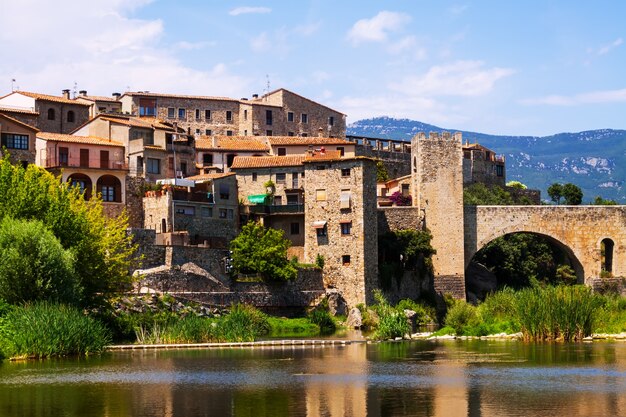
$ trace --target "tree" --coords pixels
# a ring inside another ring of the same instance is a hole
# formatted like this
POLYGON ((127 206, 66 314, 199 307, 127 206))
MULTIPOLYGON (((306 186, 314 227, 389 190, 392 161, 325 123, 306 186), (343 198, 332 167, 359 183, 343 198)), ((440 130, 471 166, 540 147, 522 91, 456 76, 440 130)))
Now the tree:
POLYGON ((235 270, 240 273, 260 273, 265 279, 278 280, 293 280, 297 275, 297 270, 287 257, 287 250, 291 244, 290 240, 285 239, 283 231, 270 228, 264 228, 261 224, 251 221, 242 227, 240 234, 231 241, 232 263, 235 270))
POLYGON ((63 248, 72 252, 75 259, 75 269, 82 292, 82 298, 74 299, 74 304, 92 305, 113 292, 129 288, 132 279, 129 273, 134 248, 131 244, 131 238, 126 232, 128 219, 125 215, 112 219, 104 215, 101 201, 95 197, 86 202, 78 187, 72 187, 42 168, 30 165, 26 168, 11 165, 6 157, 0 160, 0 220, 6 217, 27 220, 39 220, 59 241, 63 248))
POLYGON ((71 251, 64 249, 58 239, 40 221, 16 220, 6 217, 0 222, 0 285, 0 298, 12 304, 20 304, 28 302, 46 300, 67 303, 73 303, 80 298, 80 284, 74 268, 75 259, 71 251))
POLYGON ((463 189, 464 205, 510 205, 515 203, 510 193, 498 186, 488 187, 484 184, 480 183, 475 183, 463 189))
POLYGON ((560 201, 563 196, 563 186, 558 183, 554 183, 548 187, 547 192, 551 199, 551 200, 557 204, 560 204, 560 201))
POLYGON ((581 188, 576 185, 571 183, 566 183, 568 184, 563 185, 562 194, 565 200, 565 204, 570 205, 580 205, 582 201, 583 195, 581 188))
POLYGON ((596 196, 593 202, 592 201, 592 205, 617 205, 617 202, 614 200, 608 199, 604 199, 600 196, 596 196))
POLYGON ((510 181, 506 183, 506 186, 509 187, 519 189, 527 189, 527 186, 524 184, 518 181, 510 181))
POLYGON ((389 175, 385 165, 382 161, 378 161, 376 162, 377 174, 377 181, 378 183, 382 182, 385 182, 389 180, 389 175))

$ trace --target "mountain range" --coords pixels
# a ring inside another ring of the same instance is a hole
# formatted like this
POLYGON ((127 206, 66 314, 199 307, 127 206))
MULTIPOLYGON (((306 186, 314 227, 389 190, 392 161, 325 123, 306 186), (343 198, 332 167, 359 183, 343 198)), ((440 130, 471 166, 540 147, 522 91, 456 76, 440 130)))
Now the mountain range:
POLYGON ((596 196, 615 200, 620 204, 626 204, 626 130, 601 129, 574 133, 561 133, 549 136, 515 136, 495 135, 444 128, 408 119, 396 119, 388 117, 378 117, 356 121, 347 126, 347 135, 403 140, 408 141, 418 132, 440 132, 445 131, 462 133, 464 142, 478 143, 489 148, 498 154, 505 156, 507 181, 516 180, 525 184, 530 188, 540 189, 544 200, 549 199, 546 190, 553 183, 574 183, 582 189, 584 194, 583 203, 591 202, 596 196))

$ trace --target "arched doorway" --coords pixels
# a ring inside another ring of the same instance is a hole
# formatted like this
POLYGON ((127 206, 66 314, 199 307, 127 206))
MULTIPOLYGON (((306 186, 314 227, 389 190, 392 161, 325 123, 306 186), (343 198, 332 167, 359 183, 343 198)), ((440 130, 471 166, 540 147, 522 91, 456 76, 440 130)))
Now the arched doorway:
POLYGON ((571 248, 560 241, 548 235, 530 232, 515 232, 506 234, 492 240, 480 248, 472 257, 465 271, 465 281, 468 300, 482 300, 487 293, 506 286, 516 288, 525 287, 537 281, 550 284, 565 283, 584 283, 584 268, 571 248))
POLYGON ((122 193, 120 180, 116 177, 111 175, 104 175, 98 179, 96 187, 97 188, 97 192, 101 194, 102 200, 104 202, 121 202, 122 193))
POLYGON ((81 193, 83 193, 84 200, 89 200, 92 195, 92 181, 86 174, 76 173, 69 176, 67 180, 72 187, 79 187, 81 193))
POLYGON ((601 273, 604 274, 612 275, 613 269, 613 263, 614 243, 612 239, 606 238, 601 241, 600 245, 601 253, 601 273))

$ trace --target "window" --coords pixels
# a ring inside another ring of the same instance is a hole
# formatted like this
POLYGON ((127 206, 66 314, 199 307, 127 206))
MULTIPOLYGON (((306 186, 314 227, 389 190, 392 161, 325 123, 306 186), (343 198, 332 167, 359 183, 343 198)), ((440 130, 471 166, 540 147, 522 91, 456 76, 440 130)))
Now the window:
POLYGON ((182 174, 183 177, 186 176, 187 172, 187 162, 181 162, 180 165, 180 170, 182 174))
POLYGON ((280 148, 277 148, 277 155, 280 156, 285 156, 286 154, 286 148, 282 147, 278 147, 280 148))
POLYGON ((160 174, 160 160, 158 159, 152 158, 148 158, 147 161, 146 171, 150 174, 160 174))
POLYGON ((316 201, 325 201, 327 200, 326 189, 317 189, 316 192, 316 201))
POLYGON ((266 110, 266 125, 272 125, 273 121, 273 117, 272 110, 266 110))
POLYGON ((67 122, 70 123, 74 123, 75 121, 75 115, 74 111, 68 111, 67 116, 67 122))
POLYGON ((47 114, 47 119, 50 120, 55 120, 55 110, 51 108, 49 108, 47 114))
POLYGON ((234 219, 234 210, 232 209, 228 209, 227 212, 227 218, 231 220, 234 219))
POLYGON ((226 111, 226 121, 228 122, 232 122, 232 111, 226 111))
POLYGON ((299 203, 298 194, 286 194, 287 200, 287 205, 296 205, 299 203))
POLYGON ((205 110, 205 120, 211 120, 211 110, 207 110, 209 109, 205 110))
POLYGON ((201 216, 204 217, 211 217, 213 216, 212 211, 213 210, 212 207, 201 207, 201 216))
POLYGON ((273 205, 278 206, 282 206, 282 196, 274 196, 273 203, 273 205))
POLYGON ((292 131, 288 132, 288 136, 293 137, 294 135, 295 137, 294 132, 290 132, 292 131))
POLYGON ((342 265, 345 266, 351 265, 350 264, 351 260, 351 256, 349 255, 342 255, 342 265))
POLYGON ((181 119, 185 119, 186 117, 186 109, 182 108, 179 108, 178 111, 178 118, 181 119))
POLYGON ((248 136, 248 131, 246 130, 248 129, 244 130, 244 136, 248 136))
POLYGON ((144 116, 152 116, 152 117, 156 116, 156 99, 140 99, 139 102, 139 115, 143 117, 144 116))
POLYGON ((66 147, 59 147, 59 164, 62 166, 67 166, 68 162, 69 154, 69 149, 66 147))
POLYGON ((334 117, 332 116, 331 115, 328 119, 328 125, 330 126, 334 126, 334 117))
POLYGON ((317 237, 326 237, 327 235, 327 230, 325 225, 323 227, 317 228, 316 229, 316 233, 317 237))
POLYGON ((296 222, 292 222, 290 225, 290 234, 293 235, 299 235, 300 233, 300 224, 296 222))
POLYGON ((133 128, 130 133, 130 138, 131 140, 135 140, 139 139, 143 140, 144 145, 153 145, 154 143, 154 134, 152 130, 143 129, 139 129, 133 128))
POLYGON ((351 191, 349 190, 343 190, 341 191, 340 200, 340 209, 349 209, 351 206, 351 191))
POLYGON ((408 197, 409 195, 410 185, 408 184, 402 184, 401 187, 401 192, 403 197, 408 197))
POLYGON ((244 110, 244 121, 247 121, 248 119, 248 110, 244 110))
POLYGON ((285 184, 286 182, 286 174, 284 173, 276 173, 276 183, 285 184))
POLYGON ((28 150, 29 146, 29 136, 27 135, 13 134, 3 133, 1 137, 1 146, 10 149, 17 149, 28 150))
POLYGON ((234 161, 234 159, 236 156, 236 154, 228 154, 226 157, 226 161, 227 167, 231 167, 234 161))
POLYGON ((271 136, 273 135, 273 131, 271 130, 267 130, 266 132, 266 136, 271 136))
POLYGON ((301 133, 301 137, 308 137, 308 133, 301 133))
POLYGON ((336 149, 340 152, 340 156, 343 157, 345 154, 345 148, 343 147, 337 147, 336 149))
POLYGON ((502 177, 504 174, 504 166, 500 165, 496 165, 496 174, 498 177, 502 177))
POLYGON ((195 118, 196 120, 200 120, 201 118, 201 114, 200 109, 195 109, 195 118))
POLYGON ((220 208, 219 211, 219 218, 222 219, 226 219, 228 215, 227 210, 227 209, 220 208))
POLYGON ((292 173, 292 187, 293 189, 297 189, 299 185, 298 174, 299 173, 292 173))
POLYGON ((227 130, 226 133, 227 136, 233 136, 233 131, 231 130, 227 130))
POLYGON ((302 113, 301 116, 301 123, 308 123, 308 115, 304 113, 302 113))
POLYGON ((351 169, 349 168, 345 168, 341 169, 341 176, 344 177, 350 177, 351 171, 351 169))
POLYGON ((228 184, 220 184, 219 187, 219 191, 220 199, 224 200, 228 200, 230 195, 230 189, 228 184))
POLYGON ((351 233, 352 222, 341 222, 340 227, 341 225, 341 235, 350 235, 351 233))
POLYGON ((167 110, 167 117, 170 118, 174 118, 175 116, 175 108, 171 107, 170 106, 167 110))
POLYGON ((102 201, 108 202, 112 202, 115 201, 115 190, 113 186, 111 186, 103 185, 101 189, 102 197, 102 201))
POLYGON ((601 253, 601 272, 604 272, 606 274, 612 274, 613 270, 613 260, 614 244, 613 240, 609 239, 610 238, 606 238, 601 241, 600 245, 601 253))
POLYGON ((208 129, 207 130, 206 128, 205 133, 207 136, 211 136, 212 134, 212 130, 208 129))
POLYGON ((316 166, 316 169, 319 170, 325 170, 326 168, 326 166, 324 165, 320 165, 316 166))
POLYGON ((294 113, 292 112, 288 112, 287 115, 287 121, 289 122, 293 122, 294 120, 294 113))
POLYGON ((203 156, 203 165, 209 165, 209 166, 213 165, 213 154, 209 153, 204 153, 203 156))
POLYGON ((252 174, 252 181, 255 182, 257 181, 257 174, 258 173, 254 172, 252 174))
POLYGON ((116 177, 108 175, 104 175, 98 179, 96 186, 97 186, 97 190, 101 195, 103 201, 108 202, 121 202, 121 185, 120 181, 116 177))
POLYGON ((195 216, 195 207, 193 206, 189 206, 177 205, 176 204, 175 209, 176 214, 180 214, 190 216, 195 216))

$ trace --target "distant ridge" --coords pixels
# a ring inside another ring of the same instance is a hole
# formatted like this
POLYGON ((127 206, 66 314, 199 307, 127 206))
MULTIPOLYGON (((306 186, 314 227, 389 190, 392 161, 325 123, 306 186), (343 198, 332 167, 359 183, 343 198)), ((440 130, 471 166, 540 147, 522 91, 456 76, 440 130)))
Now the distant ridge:
POLYGON ((497 152, 506 156, 507 180, 518 180, 533 188, 541 189, 544 200, 548 198, 546 192, 547 187, 554 182, 571 182, 580 186, 584 193, 584 202, 589 202, 597 196, 616 200, 621 204, 626 204, 626 130, 601 129, 574 133, 561 133, 546 137, 493 135, 440 127, 408 119, 396 119, 388 117, 377 117, 357 121, 348 125, 347 134, 403 140, 409 141, 418 132, 460 131, 463 135, 463 140, 471 143, 478 142, 497 152))

